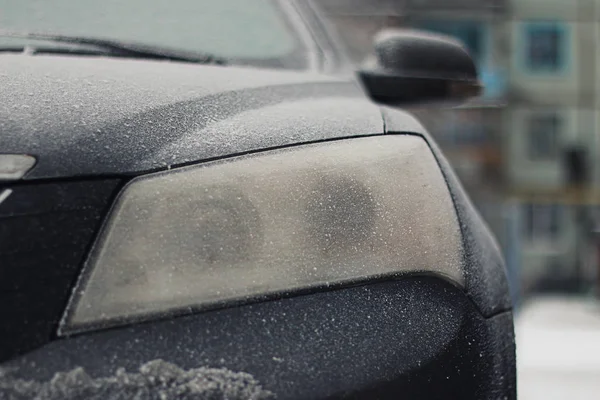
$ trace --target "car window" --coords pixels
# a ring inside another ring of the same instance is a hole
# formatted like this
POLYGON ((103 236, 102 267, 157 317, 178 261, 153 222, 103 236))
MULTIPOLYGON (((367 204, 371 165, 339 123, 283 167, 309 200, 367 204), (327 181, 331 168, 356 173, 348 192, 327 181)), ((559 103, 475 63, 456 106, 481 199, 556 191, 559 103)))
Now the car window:
MULTIPOLYGON (((0 29, 23 32, 37 32, 96 37, 170 47, 177 49, 209 53, 246 63, 274 65, 291 68, 302 68, 308 65, 306 50, 293 26, 277 2, 273 0, 120 0, 18 0, 0 0, 0 29)), ((4 44, 15 39, 0 38, 4 44)))

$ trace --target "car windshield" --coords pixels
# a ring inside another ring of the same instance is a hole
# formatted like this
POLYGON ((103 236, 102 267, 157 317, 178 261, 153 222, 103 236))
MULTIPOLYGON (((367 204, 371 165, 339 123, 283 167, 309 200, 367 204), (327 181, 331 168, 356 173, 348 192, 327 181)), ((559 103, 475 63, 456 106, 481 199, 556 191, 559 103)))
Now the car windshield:
MULTIPOLYGON (((158 46, 193 52, 210 54, 227 59, 229 63, 297 69, 305 69, 310 65, 308 50, 297 25, 285 14, 280 2, 273 0, 190 0, 101 0, 0 0, 0 30, 24 32, 39 32, 63 35, 99 38, 158 46)), ((13 46, 17 43, 23 43, 24 39, 0 37, 0 47, 13 46)))

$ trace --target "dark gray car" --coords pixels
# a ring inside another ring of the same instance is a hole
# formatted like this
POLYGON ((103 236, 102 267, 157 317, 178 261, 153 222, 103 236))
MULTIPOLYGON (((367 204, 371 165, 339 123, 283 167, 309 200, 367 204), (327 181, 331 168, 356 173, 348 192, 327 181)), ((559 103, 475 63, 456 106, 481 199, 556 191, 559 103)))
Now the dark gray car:
POLYGON ((416 102, 458 100, 477 94, 479 87, 473 62, 461 45, 446 38, 411 32, 386 32, 377 37, 372 58, 357 75, 311 2, 258 0, 78 1, 0 0, 0 314, 0 399, 359 399, 515 399, 515 367, 512 313, 502 257, 497 244, 471 204, 447 162, 421 124, 399 107, 416 102))

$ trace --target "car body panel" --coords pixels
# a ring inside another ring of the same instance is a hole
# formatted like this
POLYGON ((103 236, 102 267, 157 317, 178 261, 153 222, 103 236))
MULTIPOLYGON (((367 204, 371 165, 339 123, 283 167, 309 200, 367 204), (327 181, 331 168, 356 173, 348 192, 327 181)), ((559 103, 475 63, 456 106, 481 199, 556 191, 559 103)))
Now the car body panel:
POLYGON ((337 76, 314 71, 281 71, 233 66, 216 66, 90 56, 0 55, 0 153, 32 154, 38 162, 23 180, 0 183, 12 192, 0 209, 0 237, 11 237, 0 250, 0 272, 21 286, 4 284, 2 293, 4 326, 0 325, 0 398, 78 399, 85 398, 172 398, 387 399, 410 398, 512 399, 516 397, 513 323, 502 258, 496 244, 441 153, 422 125, 407 112, 380 107, 370 101, 357 80, 347 73, 349 66, 309 1, 290 1, 312 34, 320 68, 337 76), (119 192, 133 176, 232 156, 308 143, 387 133, 404 133, 425 137, 440 166, 461 227, 460 249, 466 276, 466 291, 438 275, 421 271, 354 282, 340 286, 233 304, 179 316, 164 316, 142 323, 57 337, 57 328, 78 275, 119 192), (27 280, 22 267, 38 279, 27 280))
POLYGON ((0 132, 11 132, 0 134, 0 148, 3 153, 32 154, 38 158, 38 163, 25 179, 32 179, 115 174, 133 174, 272 147, 350 136, 383 133, 383 124, 379 108, 366 98, 355 81, 320 74, 278 71, 236 67, 202 66, 168 62, 111 59, 100 57, 67 57, 12 55, 0 55, 2 70, 0 77, 0 132))
MULTIPOLYGON (((259 384, 280 399, 312 399, 343 398, 396 399, 402 394, 408 398, 441 399, 456 398, 467 399, 500 398, 514 389, 515 379, 509 373, 514 357, 509 357, 512 340, 512 319, 509 312, 490 319, 484 319, 462 291, 444 280, 432 277, 407 277, 400 279, 258 303, 57 340, 3 366, 0 375, 0 389, 4 386, 7 393, 16 393, 28 384, 38 384, 66 400, 73 399, 86 388, 93 394, 94 381, 117 376, 119 367, 133 375, 144 365, 166 363, 184 371, 205 367, 224 368, 232 373, 250 373, 252 386, 259 384), (74 378, 55 378, 56 371, 67 372, 74 378), (91 379, 80 379, 82 369, 91 379)), ((128 398, 142 392, 140 399, 151 399, 153 395, 121 382, 121 393, 128 398)), ((152 390, 151 379, 142 384, 152 390)), ((59 398, 48 395, 44 400, 59 398)))
POLYGON ((33 349, 50 341, 54 335, 92 241, 122 183, 119 179, 95 179, 82 181, 20 182, 9 189, 11 193, 0 206, 0 297, 0 362, 33 349))

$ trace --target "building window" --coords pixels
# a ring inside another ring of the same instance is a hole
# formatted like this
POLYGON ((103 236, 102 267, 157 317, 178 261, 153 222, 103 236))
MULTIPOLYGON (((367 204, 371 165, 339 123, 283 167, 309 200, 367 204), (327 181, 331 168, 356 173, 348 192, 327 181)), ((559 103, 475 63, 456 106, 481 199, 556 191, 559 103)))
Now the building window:
POLYGON ((463 42, 471 54, 474 59, 481 61, 483 57, 483 49, 482 30, 481 26, 474 24, 467 24, 456 29, 455 37, 463 42))
POLYGON ((559 238, 560 230, 561 226, 562 206, 555 204, 526 204, 524 207, 524 236, 530 241, 542 241, 555 240, 559 238))
POLYGON ((453 37, 463 43, 469 51, 474 60, 480 64, 484 62, 487 50, 485 45, 484 24, 472 21, 435 21, 431 20, 429 21, 420 21, 416 23, 416 28, 441 34, 453 37))
POLYGON ((566 31, 562 25, 558 23, 548 22, 539 22, 535 23, 526 23, 525 39, 524 58, 526 68, 532 72, 547 72, 554 73, 562 71, 565 67, 567 62, 567 54, 566 31))
POLYGON ((528 130, 527 151, 529 159, 535 161, 554 160, 558 156, 559 146, 559 134, 562 123, 557 113, 545 113, 543 114, 535 114, 530 117, 529 122, 528 130))

